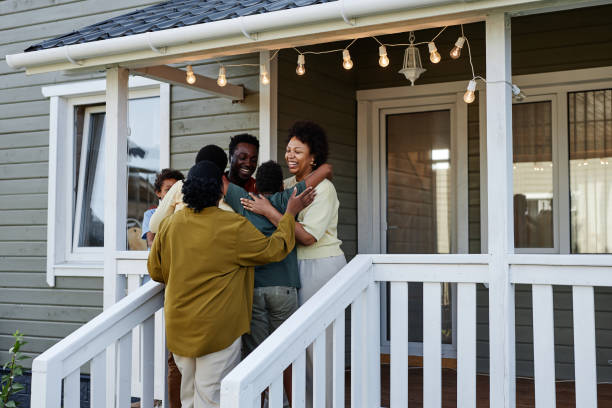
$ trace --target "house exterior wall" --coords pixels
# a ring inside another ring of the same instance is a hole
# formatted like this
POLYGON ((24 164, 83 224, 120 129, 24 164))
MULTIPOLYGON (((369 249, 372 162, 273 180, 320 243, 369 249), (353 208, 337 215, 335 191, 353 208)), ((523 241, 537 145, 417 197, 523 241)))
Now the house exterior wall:
MULTIPOLYGON (((104 78, 103 72, 65 75, 61 72, 28 76, 7 66, 3 56, 23 51, 29 45, 135 9, 158 3, 150 0, 110 0, 102 2, 93 0, 37 0, 27 1, 10 0, 0 3, 0 92, 0 362, 6 361, 12 341, 11 333, 18 329, 24 334, 28 343, 23 349, 26 355, 35 357, 102 311, 102 278, 86 277, 56 277, 56 287, 49 287, 46 282, 47 199, 48 188, 49 126, 49 100, 41 95, 42 86, 104 78)), ((228 67, 228 81, 245 84, 246 100, 240 104, 180 87, 171 88, 171 166, 184 171, 191 167, 197 151, 205 144, 215 143, 227 149, 230 136, 242 132, 258 133, 258 67, 228 67)), ((219 64, 204 62, 193 65, 194 72, 215 77, 219 64)), ((258 54, 227 58, 224 63, 258 63, 258 54)), ((23 364, 30 368, 32 360, 28 358, 23 364)))
MULTIPOLYGON (((28 338, 26 354, 35 356, 102 311, 102 279, 58 277, 55 288, 49 288, 45 281, 49 101, 41 95, 40 87, 44 85, 101 78, 104 74, 65 75, 61 72, 31 76, 11 70, 2 59, 0 67, 0 361, 5 361, 13 330, 20 329, 28 338)), ((294 74, 296 54, 290 51, 280 53, 279 68, 278 160, 282 163, 287 129, 294 120, 309 118, 320 122, 330 134, 330 161, 335 167, 335 181, 341 201, 339 235, 348 258, 356 254, 356 122, 354 92, 358 90, 407 85, 394 69, 381 72, 376 65, 376 43, 362 47, 363 40, 351 49, 355 63, 353 71, 348 73, 340 69, 337 55, 307 57, 307 76, 298 79, 294 74)), ((528 16, 513 19, 513 73, 522 74, 612 65, 612 30, 610 26, 611 7, 607 6, 557 13, 551 16, 528 16)), ((245 103, 236 104, 179 87, 172 88, 171 123, 171 166, 183 170, 190 168, 195 153, 203 144, 214 143, 226 147, 231 135, 245 131, 257 135, 258 125, 257 67, 236 67, 229 70, 228 77, 232 83, 244 83, 248 91, 245 103)), ((18 52, 32 43, 157 2, 144 0, 106 1, 32 0, 28 2, 10 0, 0 3, 0 56, 18 52)), ((555 294, 555 312, 558 377, 572 377, 571 297, 565 288, 557 288, 555 294)), ((517 374, 532 375, 531 317, 530 291, 517 286, 517 374)), ((599 380, 612 380, 612 370, 606 361, 612 357, 612 349, 604 347, 612 334, 610 293, 600 290, 596 292, 599 380)), ((467 79, 468 66, 449 62, 444 58, 442 63, 428 71, 419 82, 423 84, 467 79)), ((488 350, 484 343, 488 336, 486 291, 479 291, 479 369, 486 372, 488 350)), ((471 42, 477 72, 484 73, 484 24, 466 25, 471 42)), ((458 33, 448 30, 438 40, 441 53, 446 53, 456 38, 458 33)), ((197 73, 214 76, 218 67, 214 62, 193 65, 197 73)), ((478 252, 479 224, 470 221, 471 251, 478 252)), ((231 57, 232 63, 258 63, 258 55, 231 57)), ((392 62, 401 60, 403 48, 389 49, 392 62)), ((470 190, 478 191, 478 177, 470 173, 470 190)), ((470 200, 470 214, 478 211, 479 199, 470 200)), ((471 139, 470 160, 476 159, 471 139)), ((421 32, 424 39, 432 36, 421 32)), ((405 34, 396 36, 405 40, 405 34)))

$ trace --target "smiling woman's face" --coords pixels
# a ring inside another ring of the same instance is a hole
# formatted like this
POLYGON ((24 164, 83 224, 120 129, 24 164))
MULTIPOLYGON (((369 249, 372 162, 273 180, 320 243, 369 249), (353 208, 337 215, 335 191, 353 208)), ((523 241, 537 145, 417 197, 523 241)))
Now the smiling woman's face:
POLYGON ((231 158, 230 165, 230 181, 242 185, 250 178, 257 168, 258 155, 258 151, 256 147, 249 143, 239 143, 236 147, 231 158))
POLYGON ((294 175, 299 182, 312 171, 312 167, 314 163, 314 156, 310 152, 309 146, 295 137, 292 137, 287 145, 285 156, 289 171, 294 175))

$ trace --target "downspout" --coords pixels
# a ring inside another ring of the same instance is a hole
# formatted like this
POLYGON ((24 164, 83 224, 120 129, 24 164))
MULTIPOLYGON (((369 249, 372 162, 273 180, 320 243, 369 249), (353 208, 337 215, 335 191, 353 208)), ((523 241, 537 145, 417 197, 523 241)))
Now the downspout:
POLYGON ((122 37, 10 55, 6 55, 6 61, 9 66, 16 69, 61 63, 65 62, 78 63, 93 57, 101 57, 148 50, 166 50, 170 47, 203 40, 249 34, 250 39, 257 39, 250 33, 255 33, 325 21, 341 18, 351 24, 349 17, 353 19, 364 16, 387 13, 394 11, 414 9, 452 3, 448 0, 342 0, 327 3, 231 19, 122 37))

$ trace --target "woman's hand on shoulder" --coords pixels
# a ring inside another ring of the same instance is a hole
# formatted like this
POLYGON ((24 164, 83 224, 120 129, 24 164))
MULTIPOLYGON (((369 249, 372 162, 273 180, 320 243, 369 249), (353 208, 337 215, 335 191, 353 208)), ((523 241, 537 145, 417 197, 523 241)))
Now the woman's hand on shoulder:
POLYGON ((240 199, 241 203, 245 209, 252 212, 256 214, 262 215, 267 217, 274 208, 268 199, 261 195, 256 195, 252 193, 249 193, 252 199, 252 200, 247 199, 243 198, 240 199))
POLYGON ((289 213, 294 216, 307 207, 313 202, 316 195, 315 190, 311 187, 307 187, 300 195, 296 195, 297 191, 298 190, 294 189, 289 200, 288 199, 288 204, 286 209, 286 213, 289 213))

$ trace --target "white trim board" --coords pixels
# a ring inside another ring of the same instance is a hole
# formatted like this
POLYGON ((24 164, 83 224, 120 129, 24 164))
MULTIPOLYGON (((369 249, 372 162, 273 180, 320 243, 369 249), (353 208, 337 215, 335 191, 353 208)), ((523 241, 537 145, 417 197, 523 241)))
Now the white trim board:
MULTIPOLYGON (((43 96, 48 97, 58 96, 66 98, 73 96, 85 96, 97 94, 105 94, 106 88, 106 79, 100 79, 98 80, 85 81, 77 82, 73 82, 62 84, 47 86, 41 88, 43 96)), ((147 87, 152 88, 157 88, 162 82, 138 76, 132 76, 129 80, 129 89, 138 89, 147 87)))
POLYGON ((64 70, 94 69, 119 64, 125 67, 155 65, 191 60, 205 59, 269 49, 285 48, 358 37, 362 37, 485 20, 488 13, 504 11, 515 15, 551 12, 608 3, 600 0, 557 0, 553 2, 537 0, 486 0, 466 2, 429 1, 417 0, 400 2, 391 0, 372 1, 368 0, 355 0, 350 2, 332 2, 214 22, 164 30, 31 52, 7 55, 7 63, 13 68, 27 68, 27 74, 64 70))

